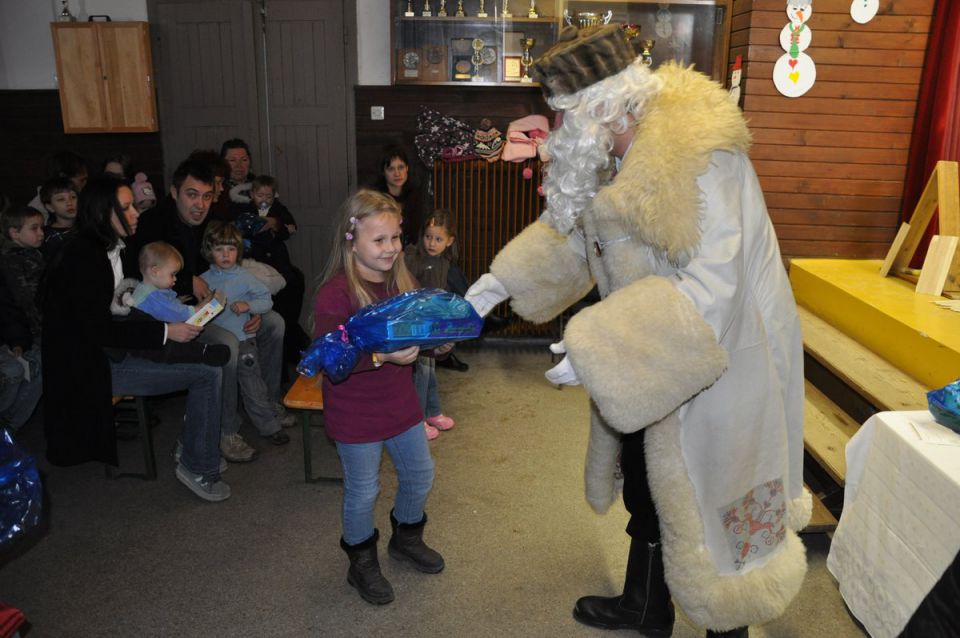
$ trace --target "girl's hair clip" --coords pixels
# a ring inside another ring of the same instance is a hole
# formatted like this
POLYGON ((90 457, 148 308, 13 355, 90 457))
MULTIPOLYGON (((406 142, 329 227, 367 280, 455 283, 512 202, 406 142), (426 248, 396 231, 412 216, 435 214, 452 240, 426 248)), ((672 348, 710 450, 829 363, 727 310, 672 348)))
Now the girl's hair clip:
POLYGON ((350 216, 349 220, 352 226, 354 226, 358 223, 358 219, 354 216, 350 216))
POLYGON ((349 232, 346 232, 344 236, 347 241, 352 241, 354 238, 353 234, 349 232))

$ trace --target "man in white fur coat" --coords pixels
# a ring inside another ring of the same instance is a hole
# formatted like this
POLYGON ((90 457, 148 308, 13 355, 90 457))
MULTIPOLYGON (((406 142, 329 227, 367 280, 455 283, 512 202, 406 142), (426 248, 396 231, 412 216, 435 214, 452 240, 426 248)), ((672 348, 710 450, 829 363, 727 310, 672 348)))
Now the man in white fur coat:
POLYGON ((747 626, 779 617, 799 590, 807 568, 804 548, 796 533, 808 522, 812 505, 802 483, 803 370, 801 338, 795 304, 757 179, 746 153, 750 136, 741 114, 720 86, 693 70, 669 63, 652 73, 636 56, 617 24, 580 30, 569 28, 533 68, 551 107, 564 113, 563 123, 547 141, 546 212, 498 253, 489 270, 466 295, 482 315, 508 297, 516 314, 535 322, 549 321, 597 285, 603 299, 572 317, 556 350, 568 354, 547 376, 553 383, 583 383, 591 398, 591 427, 586 466, 586 496, 593 508, 604 513, 616 498, 619 459, 631 543, 623 595, 613 597, 588 596, 576 601, 574 618, 598 628, 634 629, 646 636, 671 636, 675 618, 673 602, 710 636, 747 636, 747 626))

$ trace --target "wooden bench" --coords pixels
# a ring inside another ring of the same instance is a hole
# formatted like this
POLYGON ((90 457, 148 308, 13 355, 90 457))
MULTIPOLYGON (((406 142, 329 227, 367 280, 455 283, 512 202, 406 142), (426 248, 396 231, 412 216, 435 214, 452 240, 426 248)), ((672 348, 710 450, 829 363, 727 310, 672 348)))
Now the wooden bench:
POLYGON ((105 465, 105 472, 108 478, 113 479, 132 477, 141 478, 145 480, 156 480, 157 476, 156 463, 149 417, 144 396, 112 396, 112 403, 115 408, 124 403, 133 403, 133 410, 136 414, 137 430, 141 445, 144 462, 144 469, 143 473, 129 472, 122 472, 109 465, 105 465))
POLYGON ((310 419, 310 411, 323 411, 323 399, 320 376, 313 377, 299 376, 284 397, 283 402, 287 408, 299 410, 301 418, 305 482, 309 483, 320 482, 343 482, 341 477, 314 476, 312 466, 312 435, 310 419))

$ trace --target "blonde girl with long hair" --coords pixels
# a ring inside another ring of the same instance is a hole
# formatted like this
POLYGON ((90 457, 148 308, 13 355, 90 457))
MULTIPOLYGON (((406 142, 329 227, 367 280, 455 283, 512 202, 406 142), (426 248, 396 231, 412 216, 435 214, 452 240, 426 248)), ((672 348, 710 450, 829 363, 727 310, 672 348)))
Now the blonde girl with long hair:
MULTIPOLYGON (((439 573, 444 567, 443 557, 423 542, 423 533, 427 518, 423 508, 433 483, 434 469, 423 424, 424 418, 411 376, 420 350, 415 346, 394 352, 364 354, 348 378, 335 384, 325 377, 322 384, 326 433, 335 441, 344 474, 341 547, 349 556, 348 583, 357 589, 363 599, 374 604, 387 604, 394 599, 393 589, 380 570, 377 551, 379 533, 374 524, 374 507, 379 490, 379 469, 384 446, 392 457, 398 478, 398 489, 390 518, 392 533, 387 550, 390 556, 426 573, 439 573)), ((370 190, 360 190, 344 201, 335 233, 330 261, 316 296, 313 335, 318 336, 334 330, 367 304, 416 288, 416 281, 406 269, 402 255, 401 209, 390 196, 370 190)))

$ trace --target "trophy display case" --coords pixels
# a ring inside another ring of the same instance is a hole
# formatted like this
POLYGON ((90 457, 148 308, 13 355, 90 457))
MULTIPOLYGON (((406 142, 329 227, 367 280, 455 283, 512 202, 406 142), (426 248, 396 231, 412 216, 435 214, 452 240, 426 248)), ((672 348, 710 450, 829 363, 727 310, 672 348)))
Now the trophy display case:
POLYGON ((728 56, 732 0, 679 0, 672 2, 649 0, 612 1, 608 0, 392 0, 392 77, 395 84, 431 84, 530 85, 529 65, 555 42, 560 29, 567 24, 585 26, 613 22, 622 23, 638 54, 654 67, 668 60, 689 64, 720 82, 724 82, 728 56))
POLYGON ((467 84, 517 86, 533 84, 527 71, 533 60, 555 42, 561 20, 559 11, 561 3, 556 0, 391 0, 393 52, 392 77, 395 84, 467 84))
POLYGON ((643 56, 646 63, 654 67, 671 60, 688 65, 692 64, 698 70, 724 85, 729 54, 729 40, 733 0, 679 0, 664 2, 638 0, 626 1, 594 0, 570 0, 563 3, 561 14, 566 23, 585 25, 600 22, 614 22, 626 25, 625 30, 638 54, 643 56))

